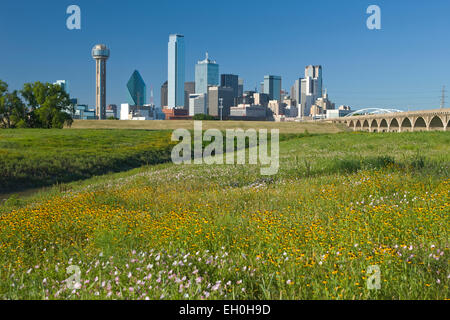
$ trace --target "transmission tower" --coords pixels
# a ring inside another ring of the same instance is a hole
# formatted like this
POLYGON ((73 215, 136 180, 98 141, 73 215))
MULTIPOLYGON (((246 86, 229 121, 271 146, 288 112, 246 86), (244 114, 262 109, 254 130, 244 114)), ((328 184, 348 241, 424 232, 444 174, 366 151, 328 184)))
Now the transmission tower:
POLYGON ((445 95, 446 91, 445 88, 445 84, 442 89, 441 104, 441 109, 445 108, 445 95))

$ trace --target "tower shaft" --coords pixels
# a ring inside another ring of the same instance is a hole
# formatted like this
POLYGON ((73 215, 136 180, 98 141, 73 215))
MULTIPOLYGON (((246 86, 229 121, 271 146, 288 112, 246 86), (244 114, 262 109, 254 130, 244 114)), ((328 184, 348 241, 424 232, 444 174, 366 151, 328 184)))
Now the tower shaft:
POLYGON ((96 115, 98 119, 105 119, 106 117, 106 59, 96 59, 96 115))

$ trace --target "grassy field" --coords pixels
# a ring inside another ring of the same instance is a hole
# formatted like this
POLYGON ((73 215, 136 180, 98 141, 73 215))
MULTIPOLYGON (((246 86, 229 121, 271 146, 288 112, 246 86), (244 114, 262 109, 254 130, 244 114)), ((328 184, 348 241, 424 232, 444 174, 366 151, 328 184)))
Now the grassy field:
POLYGON ((395 134, 343 133, 301 137, 280 142, 280 173, 270 177, 260 177, 258 166, 230 165, 215 166, 162 164, 104 176, 65 185, 65 191, 55 188, 28 199, 9 201, 0 207, 0 298, 17 299, 352 299, 449 299, 449 210, 450 133, 441 132, 395 134), (369 290, 367 286, 371 266, 379 266, 381 286, 380 290, 369 290), (69 265, 81 270, 74 289, 67 287, 69 265))
MULTIPOLYGON (((304 133, 305 130, 311 133, 335 133, 349 130, 344 125, 328 123, 310 123, 288 122, 275 122, 229 121, 202 121, 204 131, 212 128, 221 130, 238 128, 246 130, 250 128, 269 129, 279 129, 281 133, 304 133)), ((94 120, 75 120, 71 128, 74 129, 129 129, 162 130, 172 130, 180 128, 193 129, 193 121, 189 120, 171 121, 131 121, 104 120, 100 121, 94 120)))
POLYGON ((16 129, 12 130, 0 130, 0 194, 23 190, 29 188, 48 186, 59 183, 83 179, 110 172, 117 172, 127 170, 149 164, 161 163, 169 160, 172 146, 170 142, 171 131, 160 131, 126 130, 122 131, 112 130, 41 130, 16 129))

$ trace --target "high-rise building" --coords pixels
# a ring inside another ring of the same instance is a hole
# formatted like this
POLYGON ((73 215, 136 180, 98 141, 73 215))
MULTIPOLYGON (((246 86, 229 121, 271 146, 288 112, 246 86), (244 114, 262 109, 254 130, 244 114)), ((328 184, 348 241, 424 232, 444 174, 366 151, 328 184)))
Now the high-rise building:
POLYGON ((184 99, 185 95, 184 91, 185 75, 185 48, 184 35, 174 34, 169 36, 168 51, 168 108, 174 109, 175 108, 184 108, 184 99))
POLYGON ((168 81, 165 81, 161 87, 161 109, 162 109, 168 106, 168 81))
POLYGON ((283 115, 285 114, 284 112, 286 105, 286 104, 281 102, 277 100, 271 100, 270 102, 269 100, 268 108, 272 111, 275 116, 283 115))
POLYGON ((107 45, 99 44, 93 47, 92 54, 93 57, 96 61, 96 113, 97 119, 106 119, 106 62, 110 55, 110 50, 105 46, 107 45))
POLYGON ((236 98, 239 96, 239 79, 237 75, 229 74, 222 74, 221 77, 221 87, 233 88, 233 97, 236 98))
POLYGON ((254 104, 256 105, 260 105, 265 107, 269 107, 268 106, 270 99, 268 94, 262 93, 254 93, 253 96, 254 100, 254 104))
POLYGON ((209 59, 208 53, 207 52, 205 60, 200 61, 196 64, 195 71, 195 93, 200 94, 207 94, 208 90, 208 86, 215 86, 219 85, 219 65, 214 61, 209 59))
POLYGON ((311 94, 313 94, 318 97, 321 97, 323 93, 322 89, 323 85, 322 72, 322 66, 318 65, 316 66, 310 65, 305 67, 305 78, 309 78, 313 79, 313 87, 311 90, 311 94))
POLYGON ((208 113, 209 115, 223 119, 229 118, 230 109, 234 104, 234 92, 233 88, 229 87, 215 86, 210 86, 208 90, 208 113))
POLYGON ((146 85, 140 74, 136 69, 131 76, 127 84, 128 100, 129 105, 142 106, 147 103, 146 102, 146 85))
POLYGON ((270 100, 277 100, 281 102, 281 77, 279 76, 267 75, 264 78, 264 83, 263 90, 264 88, 264 93, 268 94, 270 98, 270 100))
POLYGON ((67 81, 65 80, 58 80, 53 84, 55 85, 59 85, 68 95, 69 93, 69 86, 67 81))
POLYGON ((205 93, 201 94, 191 94, 190 96, 189 111, 189 116, 193 116, 199 114, 207 114, 207 95, 208 94, 205 93))
POLYGON ((238 81, 238 97, 241 97, 243 95, 244 91, 244 79, 239 78, 238 81))
POLYGON ((310 65, 305 67, 305 78, 300 78, 296 80, 291 91, 295 95, 291 98, 295 99, 298 107, 298 117, 301 118, 306 117, 310 115, 311 108, 314 104, 316 100, 322 96, 323 88, 322 69, 321 65, 315 66, 310 65))
POLYGON ((189 101, 190 103, 189 97, 190 95, 195 93, 195 82, 185 82, 184 89, 185 87, 185 104, 184 109, 189 110, 189 101))

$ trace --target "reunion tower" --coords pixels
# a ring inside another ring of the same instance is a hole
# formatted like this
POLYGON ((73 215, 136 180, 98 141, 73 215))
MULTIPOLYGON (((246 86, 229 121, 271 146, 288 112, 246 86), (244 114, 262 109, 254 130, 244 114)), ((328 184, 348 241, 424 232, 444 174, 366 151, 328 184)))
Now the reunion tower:
POLYGON ((107 45, 99 44, 92 49, 92 55, 96 62, 96 115, 98 120, 106 119, 106 62, 110 55, 110 50, 105 46, 107 45))

